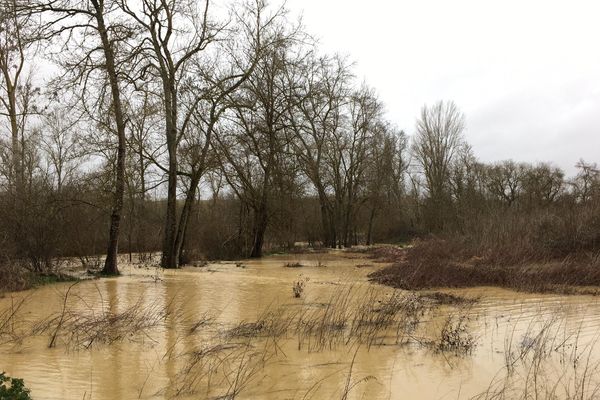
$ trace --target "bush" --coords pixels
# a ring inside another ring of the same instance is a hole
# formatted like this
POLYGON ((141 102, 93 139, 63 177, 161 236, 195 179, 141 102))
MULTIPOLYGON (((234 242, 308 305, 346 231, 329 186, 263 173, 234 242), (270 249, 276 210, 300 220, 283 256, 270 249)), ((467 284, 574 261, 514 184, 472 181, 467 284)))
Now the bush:
POLYGON ((31 400, 30 394, 30 390, 25 387, 23 379, 13 378, 9 377, 4 372, 0 374, 0 400, 31 400))
POLYGON ((8 292, 29 289, 32 283, 30 273, 23 268, 9 261, 0 262, 0 294, 5 291, 8 292))
MULTIPOLYGON (((584 251, 572 251, 567 257, 555 258, 549 257, 547 253, 541 252, 542 256, 536 258, 533 253, 510 254, 504 255, 499 251, 502 247, 492 247, 481 251, 462 237, 450 239, 433 238, 415 241, 414 245, 403 250, 404 254, 397 256, 396 262, 392 265, 369 275, 370 279, 379 283, 402 289, 413 290, 452 287, 495 286, 535 292, 558 291, 568 293, 567 287, 582 286, 600 286, 600 259, 596 252, 584 251)), ((514 252, 519 253, 520 249, 516 248, 514 252)), ((518 238, 514 241, 517 248, 518 238)))

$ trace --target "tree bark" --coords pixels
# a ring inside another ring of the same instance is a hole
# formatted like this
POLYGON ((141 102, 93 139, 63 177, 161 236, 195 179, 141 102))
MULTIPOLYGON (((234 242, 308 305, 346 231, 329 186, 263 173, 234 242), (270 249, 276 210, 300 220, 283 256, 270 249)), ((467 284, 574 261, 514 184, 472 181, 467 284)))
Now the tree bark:
MULTIPOLYGON (((176 92, 174 88, 165 83, 165 102, 166 124, 166 135, 169 161, 168 176, 167 206, 165 224, 165 230, 162 250, 161 267, 173 269, 178 267, 178 263, 176 243, 177 237, 177 141, 178 132, 176 123, 177 119, 176 92)), ((164 76, 162 80, 168 80, 164 76)))
POLYGON ((372 244, 372 233, 376 211, 375 207, 374 206, 371 210, 369 219, 367 237, 366 241, 366 245, 369 246, 372 244))
POLYGON ((188 223, 196 196, 197 188, 200 182, 201 174, 199 173, 193 175, 191 180, 190 185, 180 217, 175 241, 176 257, 180 266, 182 264, 183 258, 182 258, 185 239, 187 232, 188 223))
POLYGON ((123 114, 113 49, 112 44, 109 39, 107 30, 104 19, 103 1, 91 0, 95 10, 95 16, 98 26, 98 30, 101 40, 106 63, 105 67, 109 80, 113 103, 113 110, 117 129, 118 143, 115 177, 115 189, 111 214, 107 255, 102 273, 108 275, 119 275, 117 261, 118 247, 125 181, 125 164, 126 148, 125 123, 123 114))
POLYGON ((267 210, 266 206, 263 204, 254 210, 255 219, 254 221, 253 238, 253 245, 250 256, 252 258, 258 258, 262 257, 262 250, 264 242, 264 237, 268 223, 268 219, 267 210))

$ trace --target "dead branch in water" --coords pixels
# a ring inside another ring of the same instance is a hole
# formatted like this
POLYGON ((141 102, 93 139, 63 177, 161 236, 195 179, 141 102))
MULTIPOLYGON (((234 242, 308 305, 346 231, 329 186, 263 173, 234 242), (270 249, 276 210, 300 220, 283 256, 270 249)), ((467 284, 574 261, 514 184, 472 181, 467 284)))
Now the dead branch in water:
POLYGON ((31 295, 23 297, 16 301, 12 296, 10 306, 10 307, 0 311, 0 345, 11 343, 19 343, 27 334, 22 328, 22 321, 20 317, 20 313, 24 305, 31 295))

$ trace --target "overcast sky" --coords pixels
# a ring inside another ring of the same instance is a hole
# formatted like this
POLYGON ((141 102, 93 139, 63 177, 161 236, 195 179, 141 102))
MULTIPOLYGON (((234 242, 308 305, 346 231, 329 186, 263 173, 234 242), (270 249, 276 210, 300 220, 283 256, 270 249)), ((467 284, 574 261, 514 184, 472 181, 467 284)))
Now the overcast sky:
POLYGON ((415 120, 423 104, 430 104, 440 99, 454 100, 467 116, 467 138, 479 158, 488 161, 507 159, 530 161, 552 161, 573 174, 575 163, 580 159, 600 162, 600 1, 504 0, 400 0, 287 0, 288 8, 296 15, 302 14, 306 29, 318 38, 324 51, 346 54, 357 63, 356 71, 359 77, 375 88, 386 105, 389 118, 410 135, 414 132, 415 120))

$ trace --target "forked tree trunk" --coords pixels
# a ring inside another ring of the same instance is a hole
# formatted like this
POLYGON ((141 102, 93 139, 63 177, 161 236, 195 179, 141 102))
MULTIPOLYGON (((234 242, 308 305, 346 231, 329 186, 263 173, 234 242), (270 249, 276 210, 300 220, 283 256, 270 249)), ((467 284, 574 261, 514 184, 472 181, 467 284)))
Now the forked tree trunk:
POLYGON ((190 185, 180 217, 177 232, 175 246, 178 265, 182 265, 184 260, 182 257, 189 219, 191 214, 201 176, 201 174, 193 174, 190 185))

